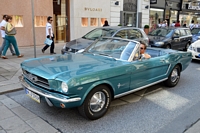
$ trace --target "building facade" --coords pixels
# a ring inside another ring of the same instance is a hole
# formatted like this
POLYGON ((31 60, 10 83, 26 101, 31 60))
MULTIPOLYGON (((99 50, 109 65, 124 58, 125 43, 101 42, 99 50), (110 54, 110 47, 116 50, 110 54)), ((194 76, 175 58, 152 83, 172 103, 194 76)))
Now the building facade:
MULTIPOLYGON (((147 24, 149 24, 149 16, 150 0, 87 0, 41 0, 34 0, 34 24, 35 32, 36 44, 39 45, 43 44, 45 39, 45 32, 46 20, 48 16, 53 16, 53 26, 55 37, 55 42, 66 42, 82 36, 93 29, 98 27, 102 27, 106 19, 110 26, 119 26, 117 25, 127 26, 142 27, 147 24)), ((0 9, 0 15, 2 16, 6 14, 13 16, 13 25, 15 25, 17 32, 16 38, 19 46, 29 46, 33 45, 32 10, 31 0, 1 0, 0 9)), ((2 43, 2 39, 0 39, 0 43, 2 43)))
MULTIPOLYGON (((31 0, 1 0, 0 9, 0 16, 1 20, 4 14, 11 15, 13 18, 13 25, 15 25, 17 32, 16 38, 17 40, 18 46, 28 46, 33 45, 33 32, 32 23, 33 25, 32 18, 32 10, 31 0)), ((34 0, 34 4, 35 10, 34 8, 35 20, 35 28, 36 40, 37 44, 44 42, 45 34, 46 17, 52 15, 51 13, 53 13, 53 9, 52 7, 53 5, 52 0, 42 0, 43 3, 45 3, 45 4, 41 4, 41 0, 34 0)), ((2 43, 2 38, 0 38, 0 46, 2 43)))

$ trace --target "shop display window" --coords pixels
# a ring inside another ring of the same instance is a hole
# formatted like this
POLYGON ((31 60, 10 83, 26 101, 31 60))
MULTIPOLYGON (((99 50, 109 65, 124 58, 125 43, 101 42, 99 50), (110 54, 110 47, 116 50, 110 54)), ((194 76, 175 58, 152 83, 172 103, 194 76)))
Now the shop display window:
POLYGON ((165 20, 163 17, 164 11, 165 10, 161 9, 150 8, 150 29, 152 30, 156 28, 159 23, 165 20))
POLYGON ((82 27, 88 27, 88 18, 82 18, 82 22, 80 23, 82 23, 82 27))
POLYGON ((12 24, 16 27, 23 27, 23 16, 21 15, 12 15, 12 24))
POLYGON ((101 26, 103 26, 105 21, 108 19, 104 18, 101 18, 101 26))
POLYGON ((47 22, 47 17, 45 16, 35 16, 35 27, 45 27, 47 22))
POLYGON ((97 27, 98 25, 98 18, 90 18, 90 25, 93 27, 97 27))

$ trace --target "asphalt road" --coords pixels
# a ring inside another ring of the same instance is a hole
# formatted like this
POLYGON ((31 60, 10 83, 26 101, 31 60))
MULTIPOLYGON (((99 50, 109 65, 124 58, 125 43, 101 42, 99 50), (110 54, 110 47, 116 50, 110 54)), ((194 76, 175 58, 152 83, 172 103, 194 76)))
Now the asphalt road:
POLYGON ((24 91, 20 91, 12 93, 6 94, 11 98, 23 106, 42 118, 53 126, 59 130, 64 133, 130 133, 182 133, 187 130, 190 126, 200 119, 200 65, 200 61, 191 62, 191 63, 187 69, 181 73, 181 79, 176 87, 170 88, 165 87, 162 83, 148 88, 143 92, 146 92, 137 96, 141 98, 136 102, 129 102, 123 105, 117 105, 110 107, 106 115, 100 119, 93 121, 87 120, 80 116, 77 109, 61 109, 53 107, 49 107, 44 101, 40 105, 25 95, 24 91))

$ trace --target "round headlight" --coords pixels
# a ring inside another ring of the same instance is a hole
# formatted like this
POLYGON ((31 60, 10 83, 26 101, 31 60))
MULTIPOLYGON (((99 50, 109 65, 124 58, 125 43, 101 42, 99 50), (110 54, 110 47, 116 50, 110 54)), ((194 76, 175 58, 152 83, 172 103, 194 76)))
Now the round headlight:
POLYGON ((63 82, 62 81, 61 87, 64 92, 68 92, 68 87, 67 83, 63 82))

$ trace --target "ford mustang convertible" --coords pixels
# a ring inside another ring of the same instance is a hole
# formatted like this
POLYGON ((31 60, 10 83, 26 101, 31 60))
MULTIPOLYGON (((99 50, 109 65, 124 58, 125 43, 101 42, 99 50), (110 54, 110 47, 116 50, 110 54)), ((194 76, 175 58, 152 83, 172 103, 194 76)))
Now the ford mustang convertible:
POLYGON ((45 100, 49 106, 54 106, 64 108, 70 108, 77 107, 81 115, 89 119, 94 120, 103 116, 107 111, 113 99, 126 95, 164 81, 167 86, 172 87, 177 85, 179 81, 181 72, 186 69, 190 62, 192 55, 188 52, 177 51, 169 49, 147 48, 146 52, 151 55, 151 59, 140 58, 140 43, 136 41, 116 38, 102 38, 97 40, 82 52, 80 53, 68 53, 64 55, 55 55, 49 56, 26 60, 20 64, 23 72, 23 75, 19 77, 26 94, 39 103, 43 100, 45 100))

